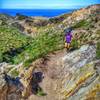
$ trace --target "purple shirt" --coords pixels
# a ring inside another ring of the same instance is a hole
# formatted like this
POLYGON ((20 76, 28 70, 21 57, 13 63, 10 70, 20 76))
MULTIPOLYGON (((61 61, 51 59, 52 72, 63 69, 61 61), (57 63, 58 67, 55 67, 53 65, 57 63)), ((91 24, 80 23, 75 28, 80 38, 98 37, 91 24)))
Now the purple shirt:
POLYGON ((71 33, 67 33, 65 36, 66 38, 66 42, 69 43, 70 43, 72 38, 72 34, 71 33))

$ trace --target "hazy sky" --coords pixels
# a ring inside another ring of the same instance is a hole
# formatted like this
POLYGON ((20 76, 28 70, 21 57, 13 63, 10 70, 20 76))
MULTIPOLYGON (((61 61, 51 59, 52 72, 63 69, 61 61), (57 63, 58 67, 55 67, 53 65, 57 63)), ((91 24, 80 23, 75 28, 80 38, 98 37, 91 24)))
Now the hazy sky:
POLYGON ((39 9, 43 8, 42 9, 48 8, 51 9, 68 8, 74 8, 81 7, 93 4, 97 4, 100 3, 100 0, 0 0, 0 8, 16 9, 36 9, 34 8, 39 9))

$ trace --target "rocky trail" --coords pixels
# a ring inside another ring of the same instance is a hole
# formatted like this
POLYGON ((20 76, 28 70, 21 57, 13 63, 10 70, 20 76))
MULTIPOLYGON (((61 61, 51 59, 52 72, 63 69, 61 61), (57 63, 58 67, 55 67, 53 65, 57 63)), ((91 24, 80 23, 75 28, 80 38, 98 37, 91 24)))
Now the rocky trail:
MULTIPOLYGON (((99 100, 100 96, 100 60, 96 60, 95 58, 96 54, 96 49, 95 45, 83 45, 82 47, 77 50, 70 52, 67 53, 65 50, 57 51, 48 55, 47 57, 39 59, 34 62, 33 63, 28 70, 24 71, 19 68, 21 76, 23 72, 23 76, 20 81, 17 78, 16 80, 12 78, 9 76, 6 77, 6 82, 2 73, 0 73, 0 80, 3 80, 1 81, 0 82, 0 91, 4 90, 0 95, 1 99, 0 100, 51 100, 52 97, 52 100, 99 100), (35 81, 31 78, 29 77, 33 77, 33 73, 38 73, 36 72, 42 73, 44 78, 39 81, 38 83, 34 84, 35 81), (32 90, 35 85, 35 87, 37 86, 41 88, 46 95, 34 95, 36 94, 32 93, 32 90), (23 98, 25 96, 28 98, 23 98), (16 83, 17 81, 17 85, 16 83), (24 89, 23 87, 24 85, 24 89)), ((7 66, 6 63, 5 66, 7 66)), ((2 69, 2 64, 1 67, 2 69)))
POLYGON ((41 96, 39 97, 34 95, 30 96, 29 100, 34 100, 32 99, 37 100, 50 100, 51 98, 51 97, 55 99, 53 100, 59 100, 57 99, 61 97, 59 97, 60 95, 59 96, 58 91, 61 92, 59 91, 61 87, 61 75, 60 77, 61 72, 62 62, 61 63, 62 59, 61 59, 66 53, 66 51, 64 50, 62 51, 58 51, 53 54, 49 54, 47 58, 45 58, 44 62, 35 70, 38 71, 43 72, 44 76, 44 78, 42 82, 41 81, 40 85, 43 89, 43 91, 48 95, 41 97, 41 96))
MULTIPOLYGON (((92 92, 94 88, 95 90, 95 99, 92 100, 99 100, 98 95, 96 95, 96 93, 99 94, 100 92, 100 81, 99 79, 100 61, 95 61, 95 46, 84 45, 84 46, 80 48, 80 49, 73 52, 67 53, 64 51, 59 51, 54 54, 52 54, 48 55, 48 59, 44 60, 43 64, 40 65, 36 70, 36 71, 40 71, 43 72, 44 76, 42 83, 40 83, 40 85, 43 89, 43 90, 47 95, 42 97, 40 96, 31 95, 29 98, 29 100, 34 100, 32 99, 39 100, 51 100, 51 97, 53 98, 52 100, 62 100, 66 98, 66 99, 71 100, 84 100, 91 97, 89 97, 90 92, 92 92), (80 99, 83 98, 85 99, 80 99), (99 88, 96 88, 97 87, 99 88)), ((89 100, 91 99, 87 99, 89 100)))

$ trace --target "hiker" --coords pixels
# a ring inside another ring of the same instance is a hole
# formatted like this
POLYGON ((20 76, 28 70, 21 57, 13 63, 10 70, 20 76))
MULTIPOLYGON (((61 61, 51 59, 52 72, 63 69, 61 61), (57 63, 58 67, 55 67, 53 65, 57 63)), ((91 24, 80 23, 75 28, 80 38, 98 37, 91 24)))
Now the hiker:
POLYGON ((73 29, 70 28, 66 29, 65 34, 65 47, 68 51, 70 49, 70 45, 72 40, 72 30, 73 29))

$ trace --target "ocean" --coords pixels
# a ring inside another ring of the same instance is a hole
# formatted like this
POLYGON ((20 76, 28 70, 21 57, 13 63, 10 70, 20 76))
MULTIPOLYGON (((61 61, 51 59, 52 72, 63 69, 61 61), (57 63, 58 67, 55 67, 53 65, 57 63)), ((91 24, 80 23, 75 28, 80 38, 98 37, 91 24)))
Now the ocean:
POLYGON ((10 16, 14 16, 18 13, 22 15, 31 16, 36 16, 49 17, 53 17, 66 13, 70 13, 74 11, 76 9, 0 9, 0 13, 12 15, 10 16))

